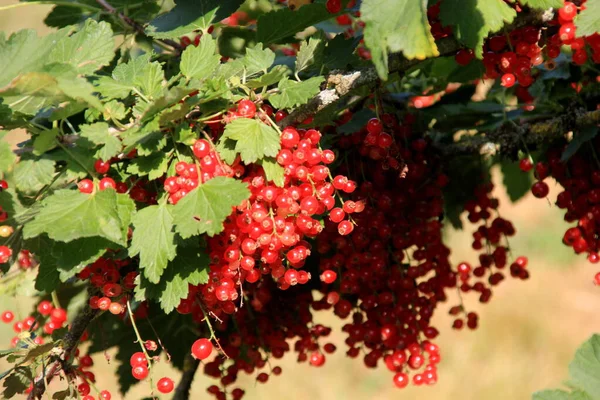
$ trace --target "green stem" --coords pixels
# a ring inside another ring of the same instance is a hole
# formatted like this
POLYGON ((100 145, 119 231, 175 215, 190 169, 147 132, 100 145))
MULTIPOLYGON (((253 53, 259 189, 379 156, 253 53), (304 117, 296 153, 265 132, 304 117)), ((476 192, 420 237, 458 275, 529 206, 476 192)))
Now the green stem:
POLYGON ((66 146, 64 146, 61 142, 57 140, 57 143, 60 148, 66 152, 69 157, 70 157, 78 164, 91 176, 95 178, 97 177, 95 172, 93 172, 86 167, 84 163, 83 163, 68 150, 66 146))
POLYGON ((52 291, 51 296, 53 304, 55 308, 62 308, 56 291, 52 291))
POLYGON ((153 398, 154 396, 153 392, 154 386, 152 376, 152 360, 147 352, 140 334, 136 324, 130 304, 129 300, 126 301, 127 308, 129 315, 137 340, 148 363, 148 368, 150 371, 150 378, 151 394, 153 398))

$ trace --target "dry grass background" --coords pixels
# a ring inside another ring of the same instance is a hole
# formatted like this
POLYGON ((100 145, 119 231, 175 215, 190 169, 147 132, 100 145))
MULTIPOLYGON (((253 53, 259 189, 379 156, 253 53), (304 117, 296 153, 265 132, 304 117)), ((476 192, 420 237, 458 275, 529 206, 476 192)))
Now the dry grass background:
MULTIPOLYGON (((332 339, 338 344, 338 352, 328 357, 326 365, 319 369, 297 364, 292 353, 273 365, 281 365, 285 373, 272 379, 265 385, 256 385, 251 377, 241 376, 240 382, 247 391, 246 400, 304 399, 317 400, 345 399, 358 400, 416 399, 423 400, 526 400, 537 390, 557 386, 567 378, 567 367, 577 347, 594 332, 600 332, 600 319, 598 315, 598 289, 591 284, 595 270, 581 258, 576 258, 559 242, 565 228, 560 211, 546 202, 528 196, 515 204, 511 204, 500 186, 496 191, 502 202, 501 215, 514 221, 518 235, 510 241, 514 253, 528 255, 530 262, 531 279, 527 282, 508 280, 495 290, 491 304, 481 307, 472 299, 466 298, 467 305, 481 312, 480 326, 477 331, 454 332, 445 309, 440 309, 435 319, 441 334, 438 342, 442 350, 443 361, 440 367, 438 384, 432 387, 411 388, 400 391, 393 387, 390 373, 382 367, 376 370, 367 370, 360 360, 348 360, 344 353, 343 335, 334 332, 332 339)), ((0 30, 9 33, 24 28, 40 29, 42 20, 51 6, 32 5, 0 11, 0 30)), ((455 261, 475 258, 469 248, 471 240, 469 232, 449 232, 448 237, 455 261)), ((112 366, 108 364, 101 355, 96 355, 95 370, 99 388, 117 388, 112 366)), ((24 316, 30 304, 27 299, 0 298, 0 309, 11 309, 24 316)), ((199 372, 190 399, 209 398, 204 390, 211 382, 199 372)), ((141 399, 149 394, 147 383, 140 383, 124 399, 141 399)), ((13 334, 9 326, 0 326, 0 347, 6 347, 13 334)), ((326 314, 317 313, 316 320, 339 328, 342 322, 326 314)), ((155 372, 157 378, 166 374, 177 376, 163 361, 155 372)), ((20 136, 14 131, 5 140, 18 141, 20 136)), ((0 7, 16 3, 12 0, 0 0, 0 7)), ((6 364, 0 362, 0 370, 5 370, 6 364)), ((12 60, 0 60, 1 65, 12 60)), ((551 199, 559 188, 554 188, 551 199)))

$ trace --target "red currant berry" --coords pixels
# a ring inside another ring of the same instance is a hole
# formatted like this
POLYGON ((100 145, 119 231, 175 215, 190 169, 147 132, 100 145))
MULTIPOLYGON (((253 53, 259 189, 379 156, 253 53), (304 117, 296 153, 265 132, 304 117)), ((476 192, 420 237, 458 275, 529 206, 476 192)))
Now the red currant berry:
POLYGON ((211 354, 213 350, 213 345, 209 339, 203 338, 196 340, 193 344, 191 348, 192 356, 197 359, 202 360, 208 358, 211 354))
POLYGON ((577 6, 573 3, 569 1, 565 1, 563 7, 558 10, 559 17, 563 20, 568 21, 572 21, 575 17, 577 14, 577 6))
POLYGON ((513 87, 516 81, 515 75, 514 75, 511 73, 507 73, 503 75, 501 79, 501 85, 504 87, 508 88, 513 87))
POLYGON ((350 234, 354 229, 354 225, 349 221, 346 220, 341 222, 338 225, 338 233, 343 236, 350 234))
POLYGON ((455 60, 459 65, 464 66, 468 65, 473 59, 474 57, 473 51, 469 49, 462 49, 457 52, 455 56, 455 60))
POLYGON ((94 186, 93 182, 89 179, 84 179, 77 183, 79 191, 86 194, 92 193, 94 186))
POLYGON ((528 172, 532 170, 533 168, 533 164, 530 158, 528 157, 521 159, 519 163, 519 168, 524 172, 528 172))
POLYGON ((7 323, 9 323, 13 321, 14 317, 14 313, 10 311, 6 311, 2 313, 1 318, 2 322, 7 323))
POLYGON ((325 355, 320 352, 316 351, 311 354, 310 359, 309 361, 312 366, 319 367, 325 364, 325 355))
POLYGON ((51 321, 58 325, 60 325, 66 321, 67 319, 67 311, 61 308, 55 308, 50 312, 50 317, 51 321))
POLYGON ((538 198, 544 198, 548 195, 549 191, 549 187, 546 183, 542 181, 537 181, 539 182, 534 183, 531 190, 534 196, 538 198))
POLYGON ((144 365, 138 365, 132 368, 132 375, 135 379, 140 380, 141 380, 145 379, 148 375, 148 368, 144 365))
POLYGON ((197 139, 193 146, 193 152, 196 157, 196 158, 201 159, 208 155, 209 155, 211 149, 210 144, 207 140, 203 139, 197 139))
POLYGON ((342 9, 342 4, 341 0, 327 0, 326 4, 326 8, 329 13, 334 14, 339 13, 342 9))
POLYGON ((105 177, 100 180, 99 187, 100 190, 105 190, 109 188, 115 189, 116 191, 116 183, 113 179, 109 177, 105 177))
POLYGON ((132 367, 143 366, 147 366, 147 360, 143 352, 135 352, 130 358, 130 364, 132 367))
POLYGON ((157 390, 162 393, 165 394, 170 393, 174 388, 174 384, 173 380, 167 377, 162 377, 157 383, 157 390))
POLYGON ((9 247, 5 246, 0 246, 0 264, 2 264, 7 263, 12 255, 12 251, 9 247))
POLYGON ((40 302, 38 306, 37 305, 37 310, 40 314, 45 316, 50 315, 54 307, 50 301, 45 300, 41 302, 40 302))
POLYGON ((94 166, 95 171, 99 174, 103 175, 107 173, 110 169, 110 162, 108 161, 104 161, 100 159, 99 159, 95 161, 94 166))
POLYGON ((237 112, 241 117, 248 118, 254 118, 254 117, 256 113, 256 106, 252 101, 247 99, 242 99, 238 104, 237 112))
POLYGON ((399 388, 404 388, 407 386, 409 382, 409 378, 407 374, 403 373, 398 373, 394 375, 393 380, 394 385, 399 388))
POLYGON ((100 393, 100 399, 103 400, 111 400, 112 395, 111 395, 110 391, 106 390, 102 390, 100 393))

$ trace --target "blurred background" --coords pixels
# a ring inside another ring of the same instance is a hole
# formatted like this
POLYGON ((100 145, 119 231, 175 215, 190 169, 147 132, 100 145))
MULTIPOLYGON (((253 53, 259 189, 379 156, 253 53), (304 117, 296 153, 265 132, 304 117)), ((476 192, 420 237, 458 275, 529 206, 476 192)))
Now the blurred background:
MULTIPOLYGON (((441 349, 442 359, 438 372, 439 380, 436 386, 397 390, 392 383, 392 374, 382 365, 376 370, 366 369, 360 359, 351 360, 345 357, 344 335, 340 333, 342 322, 327 313, 316 313, 316 321, 334 327, 331 339, 339 348, 335 354, 327 356, 327 363, 319 369, 296 363, 294 353, 271 364, 283 367, 282 376, 272 376, 267 384, 255 384, 254 378, 240 374, 239 385, 246 390, 246 400, 304 399, 319 400, 327 399, 372 400, 411 398, 423 400, 528 400, 534 391, 559 386, 568 376, 568 365, 577 347, 593 333, 600 332, 600 320, 598 316, 598 289, 591 283, 597 270, 582 257, 577 257, 560 242, 567 227, 560 210, 546 201, 527 196, 515 204, 511 204, 501 184, 497 184, 495 192, 501 203, 500 214, 514 223, 518 233, 510 242, 514 256, 527 255, 531 277, 528 281, 505 280, 494 291, 491 303, 484 306, 479 305, 476 298, 465 297, 467 307, 480 313, 480 327, 475 331, 453 331, 447 311, 457 300, 452 298, 446 308, 438 308, 434 322, 441 333, 437 341, 441 349)), ((8 35, 20 29, 35 28, 41 35, 49 31, 42 22, 52 6, 35 4, 23 5, 11 0, 0 0, 0 30, 8 35)), ((149 396, 148 382, 139 383, 124 398, 117 394, 115 367, 101 354, 94 357, 98 389, 110 389, 114 399, 139 399, 149 396)), ((466 223, 467 231, 459 232, 448 230, 447 237, 455 262, 476 260, 476 255, 470 251, 471 235, 470 226, 466 223)), ((1 297, 0 311, 10 309, 21 319, 27 314, 32 304, 30 300, 1 297)), ((198 371, 190 399, 208 398, 204 388, 214 383, 198 371)), ((7 348, 13 335, 12 327, 1 324, 0 329, 0 348, 7 348)), ((170 376, 177 381, 177 375, 164 360, 158 366, 155 377, 170 376)), ((11 132, 5 139, 17 144, 25 136, 20 132, 11 132)), ((560 189, 551 182, 550 198, 554 198, 560 189)), ((8 367, 0 359, 0 373, 8 367)), ((495 183, 500 183, 499 174, 495 174, 495 183)), ((0 60, 1 65, 12 60, 0 60)))

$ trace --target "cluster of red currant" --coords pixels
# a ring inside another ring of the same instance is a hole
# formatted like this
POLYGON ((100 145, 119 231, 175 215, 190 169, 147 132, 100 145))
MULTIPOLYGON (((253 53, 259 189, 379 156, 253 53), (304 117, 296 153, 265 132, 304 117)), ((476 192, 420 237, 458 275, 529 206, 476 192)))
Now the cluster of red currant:
MULTIPOLYGON (((600 262, 600 243, 598 239, 600 232, 600 167, 595 155, 595 149, 599 148, 600 140, 594 139, 589 146, 582 148, 566 162, 560 160, 566 146, 559 146, 548 149, 546 162, 537 162, 536 167, 536 176, 539 180, 532 187, 533 195, 539 198, 547 198, 550 189, 544 179, 551 176, 565 189, 556 196, 556 205, 565 211, 564 221, 577 224, 566 230, 562 239, 563 243, 572 248, 576 254, 587 254, 588 261, 593 264, 600 262)), ((594 283, 600 286, 600 272, 594 276, 594 283)))

